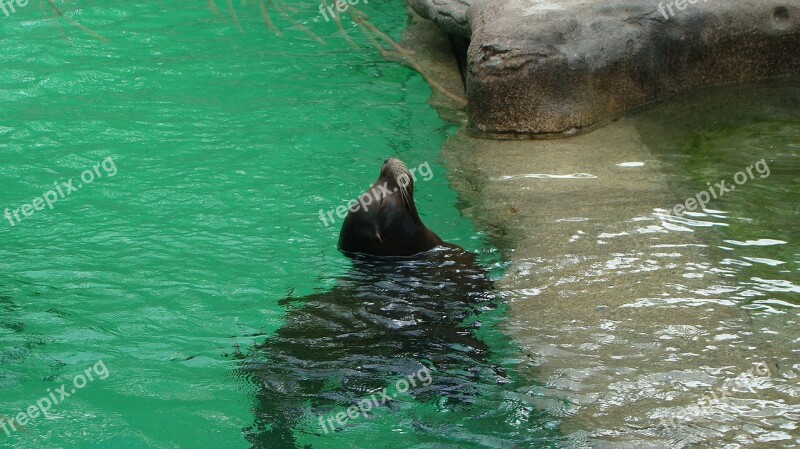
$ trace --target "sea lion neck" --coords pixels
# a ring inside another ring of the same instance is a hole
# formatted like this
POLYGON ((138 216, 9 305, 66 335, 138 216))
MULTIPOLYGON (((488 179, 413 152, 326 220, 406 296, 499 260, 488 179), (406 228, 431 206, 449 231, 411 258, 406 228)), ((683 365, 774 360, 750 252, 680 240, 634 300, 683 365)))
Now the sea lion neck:
POLYGON ((359 197, 359 204, 350 209, 343 223, 339 238, 338 248, 345 254, 361 254, 384 257, 411 256, 425 252, 442 244, 442 240, 422 223, 414 203, 413 188, 413 176, 402 162, 391 157, 385 161, 381 169, 379 178, 370 189, 359 197))

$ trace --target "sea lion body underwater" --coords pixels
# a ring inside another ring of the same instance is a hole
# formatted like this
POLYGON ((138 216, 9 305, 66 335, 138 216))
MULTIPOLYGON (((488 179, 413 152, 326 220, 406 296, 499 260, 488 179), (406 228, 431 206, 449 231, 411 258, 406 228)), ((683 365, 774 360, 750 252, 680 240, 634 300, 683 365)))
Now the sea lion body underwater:
POLYGON ((419 217, 413 197, 414 183, 414 176, 399 159, 390 158, 385 160, 378 179, 373 186, 360 196, 358 206, 351 208, 344 220, 340 234, 338 248, 348 256, 411 257, 445 244, 438 236, 424 225, 419 217))
MULTIPOLYGON (((310 446, 315 441, 323 448, 330 442, 321 439, 334 430, 328 419, 357 404, 374 392, 384 390, 392 381, 427 368, 433 377, 431 385, 418 385, 406 392, 416 400, 449 407, 468 406, 503 376, 502 369, 489 362, 489 347, 473 334, 482 326, 480 320, 469 319, 495 307, 492 281, 471 253, 445 242, 421 223, 413 199, 413 178, 403 163, 395 158, 384 161, 378 181, 360 198, 370 206, 348 213, 343 224, 338 248, 353 260, 351 268, 339 278, 331 289, 296 298, 289 296, 278 302, 287 308, 284 324, 246 355, 240 354, 240 372, 256 384, 253 425, 243 430, 253 448, 285 449, 310 446)), ((427 422, 433 429, 418 431, 434 435, 451 424, 448 418, 439 423, 427 422)), ((351 419, 356 427, 367 425, 366 416, 351 419)), ((395 408, 393 400, 374 407, 395 408)))

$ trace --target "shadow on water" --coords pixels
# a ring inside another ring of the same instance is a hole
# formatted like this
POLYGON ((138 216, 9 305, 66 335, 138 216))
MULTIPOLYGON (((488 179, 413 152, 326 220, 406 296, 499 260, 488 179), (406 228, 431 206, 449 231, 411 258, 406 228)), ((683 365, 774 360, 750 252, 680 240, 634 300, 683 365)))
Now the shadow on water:
MULTIPOLYGON (((18 298, 37 298, 42 294, 41 290, 53 288, 39 286, 32 283, 16 280, 11 280, 0 285, 0 367, 8 366, 25 358, 37 347, 44 345, 44 340, 39 335, 30 333, 27 326, 22 317, 24 310, 18 298)), ((0 370, 0 378, 4 377, 4 373, 0 370)))
MULTIPOLYGON (((299 298, 285 298, 282 302, 288 309, 284 326, 241 360, 241 371, 256 384, 255 424, 245 432, 255 448, 289 448, 298 447, 298 433, 318 438, 329 431, 320 425, 320 416, 332 417, 375 392, 391 386, 399 378, 407 379, 422 371, 429 371, 429 381, 409 388, 408 397, 383 403, 367 414, 342 425, 334 424, 336 431, 366 424, 373 413, 394 412, 405 402, 434 404, 441 411, 473 408, 482 394, 499 384, 507 384, 509 380, 503 369, 490 361, 488 345, 473 335, 481 326, 479 314, 494 310, 498 305, 487 272, 476 263, 474 255, 459 249, 436 249, 423 259, 400 261, 374 261, 354 260, 352 268, 332 290, 299 298)), ((438 433, 427 424, 417 420, 412 426, 415 432, 438 433)), ((507 443, 500 447, 514 447, 507 443)))
POLYGON ((25 329, 25 324, 12 318, 13 314, 21 307, 15 303, 10 295, 0 294, 0 328, 2 328, 15 333, 22 333, 25 329))

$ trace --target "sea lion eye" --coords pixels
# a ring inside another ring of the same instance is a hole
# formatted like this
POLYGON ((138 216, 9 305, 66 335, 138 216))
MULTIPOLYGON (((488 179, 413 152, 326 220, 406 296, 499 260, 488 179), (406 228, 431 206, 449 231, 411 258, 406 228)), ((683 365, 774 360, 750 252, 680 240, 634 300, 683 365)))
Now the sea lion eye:
POLYGON ((388 163, 389 159, 385 159, 384 162, 384 164, 388 163))

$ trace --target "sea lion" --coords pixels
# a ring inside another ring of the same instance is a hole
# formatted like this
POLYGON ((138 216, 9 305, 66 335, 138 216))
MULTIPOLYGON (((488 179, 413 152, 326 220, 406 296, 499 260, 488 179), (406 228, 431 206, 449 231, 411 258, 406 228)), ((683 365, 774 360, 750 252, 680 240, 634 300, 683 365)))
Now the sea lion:
POLYGON ((348 256, 399 257, 414 256, 445 244, 440 238, 423 224, 418 214, 413 195, 414 178, 403 162, 395 158, 384 160, 379 177, 372 187, 360 196, 358 204, 351 207, 342 225, 338 245, 339 250, 348 256))
MULTIPOLYGON (((484 416, 487 410, 506 410, 506 398, 499 393, 487 402, 486 393, 509 381, 503 369, 491 362, 489 347, 473 334, 481 325, 483 314, 497 307, 492 280, 473 254, 443 241, 421 222, 413 198, 413 176, 400 160, 391 158, 384 161, 379 178, 360 198, 361 207, 352 207, 342 226, 338 248, 352 259, 352 267, 330 290, 298 298, 285 298, 278 303, 287 307, 284 325, 246 354, 238 354, 240 373, 256 385, 253 425, 243 431, 254 448, 330 447, 332 433, 349 426, 354 429, 370 425, 366 415, 384 407, 395 408, 395 396, 385 390, 399 378, 426 370, 430 382, 417 384, 406 393, 415 400, 448 410, 476 407, 484 416), (385 398, 371 403, 372 412, 354 411, 376 397, 385 398)), ((468 435, 470 422, 453 429, 452 414, 443 412, 441 420, 429 419, 415 423, 415 431, 428 435, 421 440, 452 444, 447 434, 468 435)), ((494 336, 495 345, 503 338, 494 336)))

